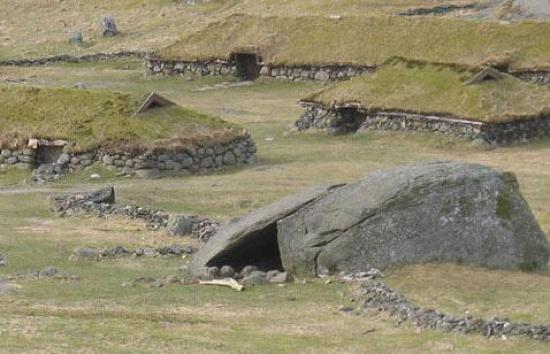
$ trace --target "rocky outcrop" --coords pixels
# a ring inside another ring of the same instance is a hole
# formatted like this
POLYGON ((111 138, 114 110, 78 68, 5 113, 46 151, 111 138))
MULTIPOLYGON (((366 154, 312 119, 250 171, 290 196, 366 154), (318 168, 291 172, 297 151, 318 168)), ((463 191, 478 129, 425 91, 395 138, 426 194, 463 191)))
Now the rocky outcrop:
POLYGON ((501 172, 480 165, 454 162, 433 162, 407 166, 388 171, 376 172, 355 183, 316 189, 276 203, 252 213, 226 226, 196 254, 189 268, 192 274, 202 274, 204 267, 229 265, 237 269, 248 264, 274 269, 282 268, 294 275, 310 276, 334 274, 340 272, 350 273, 402 264, 433 262, 455 262, 495 268, 535 270, 546 268, 549 255, 548 242, 539 225, 522 196, 515 176, 507 172, 501 172))

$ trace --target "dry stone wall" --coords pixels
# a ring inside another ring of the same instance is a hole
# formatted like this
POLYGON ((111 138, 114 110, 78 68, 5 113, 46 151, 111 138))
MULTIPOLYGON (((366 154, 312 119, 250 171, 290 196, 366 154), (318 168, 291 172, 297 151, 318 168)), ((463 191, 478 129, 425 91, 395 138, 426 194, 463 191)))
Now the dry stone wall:
POLYGON ((513 72, 512 75, 513 75, 520 79, 524 81, 530 81, 537 84, 546 86, 550 86, 550 71, 530 71, 528 72, 513 72))
POLYGON ((0 151, 0 168, 6 168, 12 166, 20 168, 31 169, 37 167, 33 172, 33 179, 37 182, 44 182, 58 179, 64 173, 83 169, 96 163, 118 170, 126 174, 141 177, 156 177, 164 173, 171 174, 191 174, 205 172, 243 164, 255 163, 256 146, 249 134, 224 144, 219 143, 201 146, 194 149, 159 149, 154 151, 138 152, 123 151, 115 152, 101 150, 79 153, 63 152, 54 163, 37 166, 36 151, 31 149, 12 150, 4 149, 0 151))
POLYGON ((493 124, 462 120, 451 117, 443 117, 413 114, 402 112, 367 112, 356 108, 328 109, 321 106, 309 105, 305 107, 305 111, 295 124, 297 130, 303 130, 313 128, 324 130, 332 134, 369 131, 369 130, 388 131, 408 130, 413 131, 429 131, 474 141, 480 144, 504 145, 519 142, 526 142, 531 140, 550 136, 550 116, 520 122, 493 124))
POLYGON ((48 57, 32 59, 16 59, 0 61, 0 66, 30 66, 43 65, 64 62, 69 62, 73 63, 80 62, 89 62, 113 60, 117 59, 134 58, 142 59, 149 55, 149 52, 133 51, 120 51, 122 52, 108 53, 98 53, 79 56, 63 55, 59 55, 48 57))
POLYGON ((35 161, 35 151, 31 149, 0 149, 0 168, 15 167, 22 169, 32 169, 34 165, 35 161))
MULTIPOLYGON (((344 80, 353 77, 373 72, 375 68, 363 66, 336 65, 332 66, 294 66, 290 67, 280 66, 260 65, 260 76, 297 81, 305 80, 328 81, 344 80)), ((221 60, 207 61, 167 61, 155 59, 147 60, 146 66, 148 73, 155 75, 190 75, 194 74, 202 76, 238 76, 238 71, 236 63, 221 60)))

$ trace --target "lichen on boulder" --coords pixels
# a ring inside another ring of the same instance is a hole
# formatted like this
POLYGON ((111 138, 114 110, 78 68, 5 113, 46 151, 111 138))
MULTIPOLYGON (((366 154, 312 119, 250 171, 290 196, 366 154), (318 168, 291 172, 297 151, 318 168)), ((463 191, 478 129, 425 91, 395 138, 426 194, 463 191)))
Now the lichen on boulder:
POLYGON ((456 162, 427 162, 374 173, 354 183, 323 188, 275 203, 252 213, 225 227, 195 255, 189 269, 192 274, 201 274, 203 267, 230 265, 238 271, 242 265, 251 264, 261 267, 266 261, 271 266, 276 265, 293 275, 310 276, 359 272, 374 268, 381 269, 396 265, 431 262, 449 262, 504 269, 538 270, 546 268, 549 256, 548 241, 520 191, 515 175, 476 164, 456 162))

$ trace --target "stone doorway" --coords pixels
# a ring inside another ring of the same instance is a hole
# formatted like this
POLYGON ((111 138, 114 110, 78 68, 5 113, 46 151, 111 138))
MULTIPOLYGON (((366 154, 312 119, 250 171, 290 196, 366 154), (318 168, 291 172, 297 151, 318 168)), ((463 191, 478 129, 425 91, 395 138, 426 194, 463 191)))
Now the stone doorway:
POLYGON ((39 166, 45 164, 52 164, 56 163, 63 152, 63 146, 47 145, 38 145, 36 152, 36 164, 39 166))
POLYGON ((243 80, 252 81, 257 79, 260 75, 261 65, 260 67, 261 58, 257 54, 245 53, 235 53, 233 54, 237 69, 237 76, 243 80))

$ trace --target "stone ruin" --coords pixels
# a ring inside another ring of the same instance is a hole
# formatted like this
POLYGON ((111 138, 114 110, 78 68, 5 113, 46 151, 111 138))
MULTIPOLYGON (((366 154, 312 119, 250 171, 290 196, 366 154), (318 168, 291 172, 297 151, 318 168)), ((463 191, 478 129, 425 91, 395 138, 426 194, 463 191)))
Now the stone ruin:
POLYGON ((355 183, 317 187, 267 206, 222 227, 215 236, 200 249, 189 264, 189 272, 196 277, 207 276, 228 265, 237 272, 251 265, 261 270, 277 270, 300 276, 319 276, 367 271, 372 268, 382 269, 396 265, 431 262, 450 262, 505 269, 541 270, 546 268, 549 257, 549 247, 547 239, 520 192, 516 177, 511 173, 498 171, 481 165, 456 162, 427 162, 374 173, 355 183))

